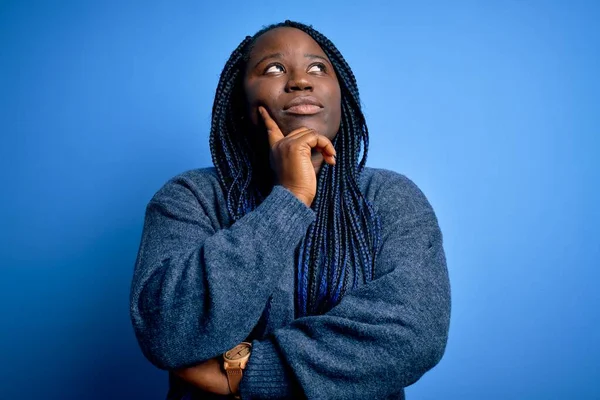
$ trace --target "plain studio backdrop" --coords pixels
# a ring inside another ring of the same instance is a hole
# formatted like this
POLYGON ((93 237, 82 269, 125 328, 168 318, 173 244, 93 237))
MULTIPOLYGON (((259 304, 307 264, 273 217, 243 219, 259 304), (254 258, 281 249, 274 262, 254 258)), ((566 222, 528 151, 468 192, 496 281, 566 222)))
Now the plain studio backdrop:
POLYGON ((129 319, 128 296, 147 201, 167 179, 185 170, 212 165, 208 145, 211 106, 219 74, 230 53, 245 36, 270 23, 291 19, 315 25, 339 47, 357 76, 371 135, 368 165, 400 171, 418 184, 436 210, 444 236, 453 294, 451 329, 447 350, 440 364, 407 390, 408 399, 600 399, 600 291, 599 134, 600 112, 600 3, 592 1, 405 2, 399 1, 261 2, 123 2, 6 1, 0 1, 0 164, 2 191, 0 207, 0 399, 164 399, 168 375, 152 366, 139 351, 129 319))

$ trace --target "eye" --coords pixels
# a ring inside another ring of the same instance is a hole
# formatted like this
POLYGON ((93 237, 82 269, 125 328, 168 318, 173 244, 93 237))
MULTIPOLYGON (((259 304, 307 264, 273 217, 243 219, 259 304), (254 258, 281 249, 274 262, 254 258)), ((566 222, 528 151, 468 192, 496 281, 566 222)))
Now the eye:
POLYGON ((281 73, 285 72, 285 68, 280 64, 276 63, 277 64, 272 64, 268 65, 265 69, 264 74, 268 74, 281 73))
POLYGON ((321 63, 315 63, 310 66, 308 70, 309 73, 316 72, 326 72, 327 70, 325 64, 321 63))

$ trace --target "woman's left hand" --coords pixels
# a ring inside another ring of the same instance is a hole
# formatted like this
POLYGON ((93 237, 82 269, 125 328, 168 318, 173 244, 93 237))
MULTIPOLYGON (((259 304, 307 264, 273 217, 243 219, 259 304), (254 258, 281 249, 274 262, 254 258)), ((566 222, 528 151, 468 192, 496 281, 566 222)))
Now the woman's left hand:
POLYGON ((176 375, 195 386, 205 391, 221 395, 227 395, 231 393, 229 387, 226 373, 221 368, 221 362, 219 358, 213 358, 195 366, 176 370, 173 371, 176 375))

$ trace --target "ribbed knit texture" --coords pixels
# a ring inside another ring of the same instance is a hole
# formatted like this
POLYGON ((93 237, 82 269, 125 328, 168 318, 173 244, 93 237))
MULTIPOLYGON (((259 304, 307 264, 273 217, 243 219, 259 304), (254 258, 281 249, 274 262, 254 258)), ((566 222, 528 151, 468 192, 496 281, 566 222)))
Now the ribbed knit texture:
MULTIPOLYGON (((268 341, 254 341, 253 346, 255 351, 252 355, 252 366, 249 365, 244 372, 244 383, 241 387, 241 394, 243 398, 279 399, 293 396, 294 391, 290 384, 290 378, 286 372, 286 367, 272 342, 268 341)), ((301 392, 297 387, 295 392, 301 392)))
MULTIPOLYGON (((406 177, 390 171, 366 168, 359 185, 381 219, 382 243, 377 256, 374 280, 348 292, 338 305, 325 314, 294 319, 296 251, 309 226, 315 219, 315 213, 284 188, 277 185, 260 206, 233 224, 227 213, 225 196, 214 169, 191 170, 172 179, 159 190, 148 204, 142 237, 131 288, 131 317, 135 333, 144 355, 157 367, 167 370, 190 366, 219 355, 244 340, 253 341, 253 351, 240 387, 242 399, 308 398, 313 399, 404 399, 404 387, 415 382, 441 359, 446 345, 450 313, 450 291, 441 235, 434 212, 422 192, 406 177)), ((210 398, 171 374, 169 399, 210 398)))

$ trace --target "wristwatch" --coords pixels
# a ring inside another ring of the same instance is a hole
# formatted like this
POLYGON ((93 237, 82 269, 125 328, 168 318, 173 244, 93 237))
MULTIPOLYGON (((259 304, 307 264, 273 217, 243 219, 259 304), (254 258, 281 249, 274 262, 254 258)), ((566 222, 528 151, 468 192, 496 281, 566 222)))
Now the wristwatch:
POLYGON ((230 392, 239 400, 239 388, 242 377, 242 371, 245 369, 251 353, 252 348, 252 344, 248 342, 243 342, 223 354, 224 365, 224 369, 227 375, 230 392))

